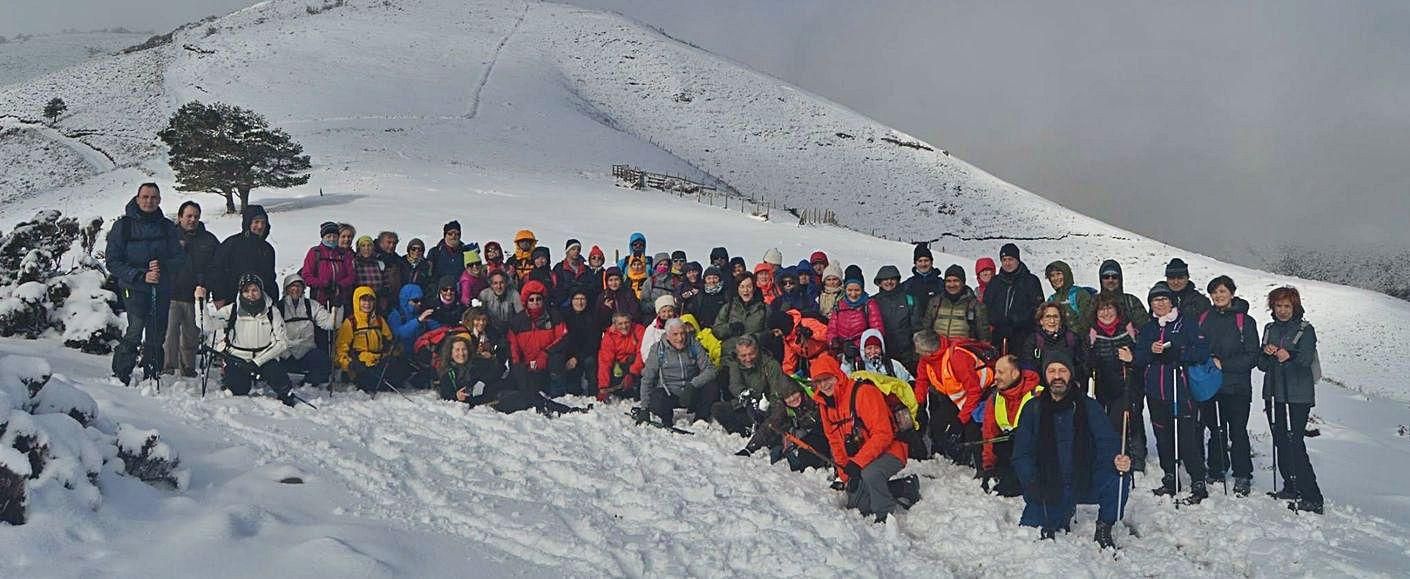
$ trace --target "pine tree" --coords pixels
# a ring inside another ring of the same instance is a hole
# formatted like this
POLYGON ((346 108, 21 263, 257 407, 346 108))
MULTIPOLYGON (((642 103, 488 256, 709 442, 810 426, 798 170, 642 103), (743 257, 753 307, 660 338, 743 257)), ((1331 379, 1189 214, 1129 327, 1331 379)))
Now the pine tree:
POLYGON ((309 156, 303 154, 303 148, 281 129, 271 128, 262 116, 252 111, 218 102, 208 105, 193 100, 179 109, 171 118, 168 126, 157 134, 169 148, 169 163, 177 176, 177 190, 211 192, 225 197, 227 214, 237 212, 235 198, 239 199, 239 212, 248 205, 250 190, 261 187, 284 188, 306 184, 310 177, 307 172, 311 167, 309 156))
POLYGON ((55 97, 47 103, 43 110, 43 115, 49 119, 52 125, 60 115, 67 111, 67 105, 61 98, 55 97))

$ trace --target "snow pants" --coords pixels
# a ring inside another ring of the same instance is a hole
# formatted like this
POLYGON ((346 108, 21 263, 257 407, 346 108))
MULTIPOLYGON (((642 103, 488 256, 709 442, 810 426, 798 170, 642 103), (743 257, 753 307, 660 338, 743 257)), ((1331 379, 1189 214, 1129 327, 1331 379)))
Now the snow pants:
MULTIPOLYGON (((259 377, 278 394, 282 395, 291 389, 291 383, 287 372, 281 360, 273 360, 257 368, 259 377)), ((224 388, 230 390, 232 394, 239 396, 248 395, 251 390, 256 377, 249 371, 232 366, 226 366, 223 376, 222 383, 224 388)))
POLYGON ((901 470, 902 465, 897 458, 888 453, 884 453, 862 469, 861 481, 848 481, 846 507, 858 509, 864 515, 888 515, 897 507, 888 483, 892 477, 901 470))
POLYGON ((1300 404, 1274 403, 1270 411, 1274 441, 1277 446, 1277 455, 1278 469, 1282 477, 1286 488, 1296 489, 1302 499, 1320 503, 1323 499, 1315 473, 1308 457, 1305 442, 1305 431, 1312 404, 1300 404))
POLYGON ((1178 435, 1178 458, 1193 481, 1201 482, 1205 480, 1205 466, 1203 448, 1202 426, 1198 422, 1198 417, 1187 407, 1181 409, 1179 419, 1175 421, 1174 410, 1170 401, 1151 399, 1149 411, 1156 438, 1159 461, 1163 474, 1163 481, 1168 481, 1172 487, 1178 474, 1176 466, 1176 440, 1178 435), (1178 421, 1178 434, 1175 430, 1178 421))
POLYGON ((315 347, 300 358, 290 358, 281 360, 287 372, 303 374, 303 383, 318 385, 326 383, 329 379, 331 366, 326 350, 315 347))

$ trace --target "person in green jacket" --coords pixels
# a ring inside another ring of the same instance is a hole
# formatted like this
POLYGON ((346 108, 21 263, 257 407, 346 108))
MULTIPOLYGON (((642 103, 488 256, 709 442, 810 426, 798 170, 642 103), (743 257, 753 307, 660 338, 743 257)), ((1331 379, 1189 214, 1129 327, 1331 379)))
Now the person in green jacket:
POLYGON ((1093 316, 1093 295, 1084 288, 1076 286, 1071 267, 1063 261, 1054 261, 1045 267, 1045 275, 1055 292, 1047 299, 1068 308, 1067 318, 1071 330, 1079 336, 1086 336, 1090 328, 1090 322, 1093 316))

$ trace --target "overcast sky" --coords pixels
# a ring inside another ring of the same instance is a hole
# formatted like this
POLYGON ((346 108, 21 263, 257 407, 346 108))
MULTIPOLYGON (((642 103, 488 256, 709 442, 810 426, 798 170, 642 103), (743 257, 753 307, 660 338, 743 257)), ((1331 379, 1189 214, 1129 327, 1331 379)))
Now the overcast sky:
MULTIPOLYGON (((1005 179, 1085 213, 1183 247, 1246 261, 1249 248, 1282 242, 1377 243, 1410 248, 1410 4, 1404 0, 1285 0, 1159 3, 1124 0, 965 2, 906 0, 858 3, 853 0, 573 0, 574 4, 620 11, 690 42, 789 81, 940 146, 1005 179)), ((179 23, 244 6, 243 0, 0 0, 0 33, 114 26, 168 30, 179 23)))

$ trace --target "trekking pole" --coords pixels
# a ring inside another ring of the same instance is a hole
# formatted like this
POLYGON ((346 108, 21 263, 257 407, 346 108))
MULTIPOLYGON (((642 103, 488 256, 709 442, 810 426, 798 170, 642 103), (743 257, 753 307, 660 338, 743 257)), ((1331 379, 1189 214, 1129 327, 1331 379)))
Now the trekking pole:
MULTIPOLYGON (((1219 445, 1218 444, 1221 460, 1221 464, 1228 470, 1232 470, 1231 460, 1228 451, 1225 424, 1222 419, 1222 410, 1217 399, 1213 403, 1215 411, 1215 417, 1216 421, 1219 445)), ((1228 496, 1228 481, 1227 476, 1221 476, 1224 494, 1228 496)))
POLYGON ((798 447, 812 454, 823 461, 830 468, 836 469, 836 465, 832 459, 824 455, 812 446, 796 436, 783 430, 771 423, 766 422, 765 426, 771 430, 781 435, 784 439, 798 447))
POLYGON ((1180 410, 1178 402, 1178 375, 1172 366, 1172 433, 1174 456, 1174 469, 1175 495, 1172 500, 1177 511, 1179 507, 1180 477, 1179 471, 1182 464, 1179 441, 1180 435, 1179 424, 1180 410))
POLYGON ((203 399, 206 395, 206 391, 207 383, 206 379, 207 369, 205 361, 207 357, 204 351, 206 336, 204 329, 205 305, 205 298, 201 297, 197 302, 196 320, 198 328, 198 335, 199 339, 197 363, 201 368, 201 395, 203 399))
POLYGON ((959 443, 959 447, 963 448, 988 444, 992 444, 1010 441, 1012 438, 1012 434, 1004 434, 993 438, 959 443))
MULTIPOLYGON (((1123 499, 1126 483, 1126 476, 1130 473, 1130 468, 1126 472, 1120 473, 1118 484, 1118 520, 1124 520, 1124 506, 1123 499)), ((1123 411, 1123 418, 1121 438, 1121 455, 1127 455, 1127 441, 1130 412, 1129 408, 1123 411)))

